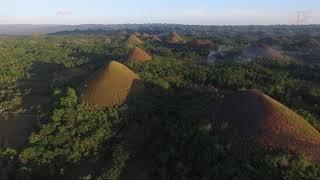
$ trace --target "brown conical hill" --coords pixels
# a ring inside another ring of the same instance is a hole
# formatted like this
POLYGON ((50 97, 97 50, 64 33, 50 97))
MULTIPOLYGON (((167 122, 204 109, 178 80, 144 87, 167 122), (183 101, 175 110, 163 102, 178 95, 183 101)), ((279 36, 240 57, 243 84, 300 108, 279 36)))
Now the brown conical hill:
POLYGON ((313 38, 311 40, 310 38, 307 42, 307 46, 309 47, 316 48, 320 47, 320 42, 317 40, 313 38))
POLYGON ((308 48, 310 49, 315 48, 319 48, 320 46, 320 42, 313 38, 308 38, 310 39, 307 39, 297 44, 299 47, 304 48, 308 48))
POLYGON ((185 41, 181 36, 174 32, 173 31, 170 35, 170 37, 168 41, 169 43, 174 44, 180 43, 184 43, 185 41))
POLYGON ((214 45, 211 41, 204 39, 200 40, 194 40, 190 42, 190 45, 197 48, 213 48, 214 46, 214 45))
POLYGON ((128 32, 126 31, 120 31, 116 33, 116 36, 120 37, 127 36, 128 32))
POLYGON ((104 41, 105 44, 111 44, 112 43, 112 39, 110 37, 106 37, 104 41))
POLYGON ((266 37, 258 40, 257 43, 260 44, 264 44, 270 46, 278 45, 282 43, 281 42, 278 38, 274 37, 270 36, 272 37, 266 37))
POLYGON ((127 40, 126 39, 125 45, 128 47, 132 47, 136 46, 140 44, 143 44, 143 42, 136 36, 132 34, 132 36, 131 34, 127 40))
POLYGON ((311 160, 319 162, 320 160, 320 133, 304 119, 290 109, 268 96, 256 90, 248 90, 234 93, 228 96, 224 99, 216 116, 217 123, 222 122, 228 124, 227 131, 228 136, 233 142, 233 144, 237 144, 243 152, 247 153, 258 149, 269 150, 279 150, 298 153, 303 153, 311 160))
POLYGON ((138 37, 142 36, 141 35, 141 33, 137 32, 135 32, 132 34, 138 37))
POLYGON ((152 41, 161 42, 162 41, 158 35, 152 35, 151 39, 152 41))
POLYGON ((111 61, 110 63, 101 70, 96 73, 91 79, 87 81, 83 87, 81 97, 80 96, 81 101, 89 105, 101 107, 108 106, 121 105, 126 101, 130 94, 135 92, 141 88, 140 79, 138 75, 133 72, 128 68, 124 65, 115 61, 111 61))
POLYGON ((251 42, 255 40, 255 38, 247 33, 242 33, 234 37, 235 40, 240 43, 246 43, 244 44, 251 42))
POLYGON ((141 63, 152 59, 152 57, 146 52, 140 48, 136 47, 135 47, 129 55, 128 60, 129 63, 141 63))
POLYGON ((279 51, 274 49, 270 46, 263 44, 253 44, 255 45, 251 45, 243 49, 242 53, 244 57, 249 58, 254 58, 252 59, 259 58, 263 58, 275 60, 275 59, 279 59, 283 58, 283 55, 279 51))
POLYGON ((145 33, 143 33, 142 36, 142 38, 149 38, 151 36, 149 34, 145 33))

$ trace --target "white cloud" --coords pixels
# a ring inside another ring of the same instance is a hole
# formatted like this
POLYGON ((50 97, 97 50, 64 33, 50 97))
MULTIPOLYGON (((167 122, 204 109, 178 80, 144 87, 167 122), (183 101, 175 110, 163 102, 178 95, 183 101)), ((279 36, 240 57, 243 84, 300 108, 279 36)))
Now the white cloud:
POLYGON ((72 15, 72 11, 66 10, 58 10, 56 13, 56 15, 61 16, 63 16, 72 15))

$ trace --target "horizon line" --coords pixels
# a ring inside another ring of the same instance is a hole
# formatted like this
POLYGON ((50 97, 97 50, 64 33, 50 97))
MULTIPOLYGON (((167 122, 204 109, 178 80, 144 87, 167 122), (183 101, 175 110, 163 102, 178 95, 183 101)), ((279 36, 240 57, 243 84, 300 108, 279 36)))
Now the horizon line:
POLYGON ((113 25, 174 25, 193 26, 305 26, 316 25, 320 25, 320 23, 300 24, 285 24, 287 23, 279 24, 194 24, 174 23, 112 23, 108 24, 98 23, 90 23, 70 24, 61 24, 57 23, 49 24, 51 23, 46 24, 38 23, 7 23, 1 24, 0 22, 0 26, 9 25, 23 25, 42 26, 72 26, 91 25, 106 25, 104 26, 113 25))

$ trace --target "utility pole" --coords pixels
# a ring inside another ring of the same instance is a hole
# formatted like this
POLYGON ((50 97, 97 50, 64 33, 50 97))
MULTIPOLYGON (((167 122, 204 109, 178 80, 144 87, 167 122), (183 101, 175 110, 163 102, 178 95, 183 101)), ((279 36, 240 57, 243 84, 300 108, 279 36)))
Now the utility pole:
POLYGON ((296 14, 297 12, 297 17, 296 24, 299 25, 300 25, 301 17, 302 11, 297 11, 296 14))
POLYGON ((299 25, 310 22, 312 19, 311 11, 303 10, 304 11, 299 11, 295 12, 297 13, 297 25, 299 25))

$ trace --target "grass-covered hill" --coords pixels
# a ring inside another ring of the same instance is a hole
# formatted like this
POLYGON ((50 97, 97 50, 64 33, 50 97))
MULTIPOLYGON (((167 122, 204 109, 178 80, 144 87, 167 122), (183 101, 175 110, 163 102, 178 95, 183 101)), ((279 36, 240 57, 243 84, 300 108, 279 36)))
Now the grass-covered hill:
POLYGON ((221 106, 218 107, 216 120, 221 122, 221 126, 226 125, 227 134, 233 143, 235 143, 243 153, 254 151, 260 148, 266 150, 282 150, 290 152, 297 152, 304 153, 311 161, 319 161, 320 144, 320 133, 311 125, 308 122, 291 110, 268 96, 256 90, 248 90, 239 92, 226 96, 221 106))
POLYGON ((122 105, 134 91, 137 91, 139 84, 141 85, 139 76, 133 72, 125 66, 115 61, 111 61, 107 66, 95 73, 93 77, 92 77, 86 82, 82 85, 81 90, 81 100, 86 104, 94 106, 100 106, 104 107, 107 106, 122 105))

